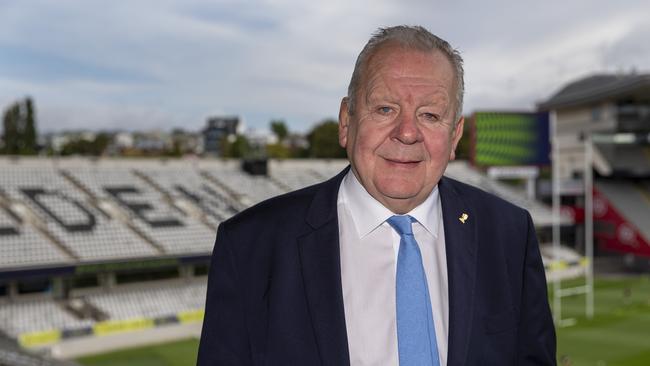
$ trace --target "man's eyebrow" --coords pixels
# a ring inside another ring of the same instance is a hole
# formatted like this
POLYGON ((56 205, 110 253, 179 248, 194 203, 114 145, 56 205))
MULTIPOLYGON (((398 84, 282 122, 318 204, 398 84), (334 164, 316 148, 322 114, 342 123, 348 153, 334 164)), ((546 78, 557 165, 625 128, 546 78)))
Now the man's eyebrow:
POLYGON ((369 93, 367 96, 366 100, 369 101, 374 101, 381 100, 390 99, 390 94, 388 93, 379 92, 377 93, 369 93))
POLYGON ((426 96, 427 100, 431 101, 434 104, 444 104, 449 105, 451 99, 447 94, 442 91, 435 91, 429 95, 426 96))
POLYGON ((376 101, 379 99, 383 99, 390 95, 388 91, 383 89, 376 86, 374 87, 368 88, 365 97, 366 103, 376 101))

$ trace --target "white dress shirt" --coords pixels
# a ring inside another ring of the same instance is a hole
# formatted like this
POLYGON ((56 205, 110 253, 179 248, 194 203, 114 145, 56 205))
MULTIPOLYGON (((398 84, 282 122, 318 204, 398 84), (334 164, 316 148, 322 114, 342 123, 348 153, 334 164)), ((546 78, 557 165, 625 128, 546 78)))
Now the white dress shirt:
MULTIPOLYGON (((400 238, 396 231, 385 221, 394 214, 371 196, 360 183, 350 170, 343 180, 338 194, 337 207, 338 211, 342 285, 345 315, 351 366, 382 366, 399 364, 396 323, 396 267, 400 238)), ((413 225, 413 231, 421 252, 430 295, 440 361, 441 366, 446 366, 448 337, 448 278, 442 212, 437 185, 427 199, 407 214, 418 220, 413 225)))

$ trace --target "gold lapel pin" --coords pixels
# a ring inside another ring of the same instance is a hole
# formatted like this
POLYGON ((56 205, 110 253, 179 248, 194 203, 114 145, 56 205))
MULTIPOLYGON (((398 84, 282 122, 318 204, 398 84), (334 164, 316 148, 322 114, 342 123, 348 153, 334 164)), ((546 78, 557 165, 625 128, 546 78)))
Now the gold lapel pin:
POLYGON ((470 216, 466 213, 461 213, 463 214, 459 217, 459 221, 464 224, 469 217, 470 216))

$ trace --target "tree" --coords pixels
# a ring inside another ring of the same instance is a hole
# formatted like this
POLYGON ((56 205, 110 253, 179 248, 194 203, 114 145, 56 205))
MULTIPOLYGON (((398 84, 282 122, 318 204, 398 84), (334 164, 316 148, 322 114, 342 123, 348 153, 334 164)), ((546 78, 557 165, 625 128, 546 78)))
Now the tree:
POLYGON ((34 111, 33 102, 31 98, 27 97, 24 103, 24 107, 25 111, 23 119, 23 144, 21 153, 26 154, 36 154, 37 148, 37 135, 36 131, 34 111))
POLYGON ((64 156, 71 155, 85 155, 98 156, 102 155, 112 140, 111 136, 107 133, 98 133, 92 140, 88 140, 82 137, 71 140, 63 145, 60 154, 64 156))
POLYGON ((289 134, 289 131, 286 124, 283 120, 272 120, 270 123, 270 128, 273 133, 277 138, 277 142, 273 144, 267 144, 265 148, 266 154, 269 158, 277 158, 282 159, 291 157, 291 151, 289 147, 286 143, 287 138, 289 134))
POLYGON ((282 120, 272 120, 270 124, 271 130, 276 136, 278 140, 279 143, 283 142, 288 135, 289 131, 287 127, 285 122, 282 120))
POLYGON ((20 149, 19 117, 19 107, 17 103, 15 103, 6 109, 3 116, 3 131, 4 153, 9 154, 18 154, 20 149))
POLYGON ((236 135, 234 139, 230 139, 226 136, 224 136, 221 142, 221 156, 229 158, 241 158, 247 156, 250 150, 250 145, 247 138, 242 135, 236 135))
POLYGON ((34 107, 31 98, 27 98, 22 102, 15 102, 6 109, 3 116, 3 134, 2 138, 4 142, 4 153, 9 154, 35 154, 37 151, 37 139, 36 124, 34 114, 34 107))
POLYGON ((309 142, 309 156, 316 158, 346 158, 346 151, 339 145, 338 136, 338 123, 333 120, 325 120, 313 128, 309 133, 307 137, 309 142))
POLYGON ((112 136, 108 133, 102 132, 97 134, 91 144, 91 154, 95 156, 99 156, 103 154, 112 141, 112 136))
POLYGON ((291 151, 288 147, 281 143, 276 143, 274 144, 268 144, 266 147, 266 153, 269 158, 280 159, 285 159, 291 157, 291 151))

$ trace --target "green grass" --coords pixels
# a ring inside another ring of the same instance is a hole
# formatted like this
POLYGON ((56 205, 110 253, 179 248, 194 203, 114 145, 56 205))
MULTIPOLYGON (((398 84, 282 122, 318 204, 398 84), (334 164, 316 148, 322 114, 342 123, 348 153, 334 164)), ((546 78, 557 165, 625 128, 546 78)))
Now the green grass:
MULTIPOLYGON (((578 322, 573 326, 557 328, 558 342, 557 354, 560 361, 564 355, 567 360, 566 365, 579 366, 650 366, 650 277, 646 276, 611 279, 600 278, 595 281, 595 317, 589 321, 584 315, 585 296, 578 296, 563 298, 562 305, 563 318, 575 318, 578 322)), ((564 283, 562 287, 581 285, 579 281, 564 283)))
MULTIPOLYGON (((557 357, 566 356, 568 362, 564 364, 558 359, 558 365, 585 366, 650 366, 650 276, 646 276, 611 279, 600 278, 595 281, 595 317, 589 321, 584 315, 584 296, 576 296, 563 299, 563 318, 574 318, 578 321, 574 326, 557 328, 558 342, 557 357)), ((167 344, 126 350, 82 358, 76 361, 86 366, 195 366, 199 340, 192 339, 167 344)), ((563 282, 563 287, 581 285, 579 281, 563 282)))
POLYGON ((194 366, 196 363, 196 359, 199 343, 197 339, 186 340, 158 345, 130 349, 98 355, 81 358, 76 361, 85 366, 194 366))

